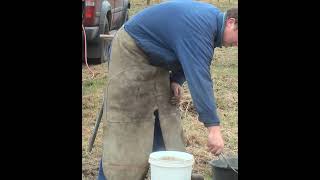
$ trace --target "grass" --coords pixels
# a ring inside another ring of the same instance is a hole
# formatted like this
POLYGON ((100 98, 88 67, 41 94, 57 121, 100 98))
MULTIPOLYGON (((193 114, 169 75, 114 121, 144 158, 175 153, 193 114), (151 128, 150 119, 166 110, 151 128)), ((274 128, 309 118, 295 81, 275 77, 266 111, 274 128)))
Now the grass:
MULTIPOLYGON (((213 62, 211 68, 212 78, 214 81, 214 94, 216 98, 218 115, 221 119, 221 124, 222 132, 225 142, 225 154, 236 155, 238 152, 238 48, 234 47, 230 48, 219 48, 215 49, 215 54, 213 58, 213 62)), ((101 105, 104 89, 106 87, 107 71, 106 64, 90 65, 90 68, 95 72, 96 76, 91 80, 91 73, 84 64, 82 71, 83 80, 82 81, 82 133, 82 174, 83 180, 93 180, 97 178, 99 163, 102 152, 102 128, 99 129, 95 143, 91 153, 87 152, 88 141, 95 124, 95 119, 101 105)), ((218 158, 209 153, 206 146, 207 140, 207 129, 198 121, 196 112, 191 100, 191 97, 186 84, 184 86, 184 96, 180 104, 180 108, 182 116, 183 127, 187 144, 187 151, 195 156, 195 163, 192 171, 203 174, 206 180, 211 179, 212 174, 210 164, 209 166, 208 161, 218 158)), ((130 16, 131 16, 146 7, 146 0, 131 0, 130 16)), ((219 1, 207 1, 212 3, 224 10, 228 7, 233 7, 237 5, 237 1, 231 1, 230 5, 228 0, 218 2, 219 1)), ((152 0, 151 5, 155 2, 152 0)))

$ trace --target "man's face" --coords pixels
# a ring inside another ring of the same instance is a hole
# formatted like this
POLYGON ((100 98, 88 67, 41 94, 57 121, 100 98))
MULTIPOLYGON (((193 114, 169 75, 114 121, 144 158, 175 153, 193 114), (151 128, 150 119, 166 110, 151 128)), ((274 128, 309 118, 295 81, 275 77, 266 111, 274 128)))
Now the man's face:
POLYGON ((236 23, 235 25, 235 19, 233 18, 229 18, 226 22, 224 34, 223 39, 223 46, 227 47, 234 46, 238 46, 238 27, 236 23))

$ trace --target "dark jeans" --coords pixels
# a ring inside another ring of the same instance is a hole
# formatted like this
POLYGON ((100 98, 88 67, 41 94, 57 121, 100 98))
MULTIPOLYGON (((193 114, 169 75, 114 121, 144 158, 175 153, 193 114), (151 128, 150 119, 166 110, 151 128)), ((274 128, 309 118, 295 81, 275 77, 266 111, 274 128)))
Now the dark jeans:
MULTIPOLYGON (((157 151, 161 151, 165 150, 165 146, 164 143, 161 129, 159 119, 158 109, 154 112, 155 118, 154 136, 153 147, 153 152, 157 151)), ((98 178, 97 180, 107 180, 107 179, 104 175, 102 165, 102 159, 100 162, 98 178)))

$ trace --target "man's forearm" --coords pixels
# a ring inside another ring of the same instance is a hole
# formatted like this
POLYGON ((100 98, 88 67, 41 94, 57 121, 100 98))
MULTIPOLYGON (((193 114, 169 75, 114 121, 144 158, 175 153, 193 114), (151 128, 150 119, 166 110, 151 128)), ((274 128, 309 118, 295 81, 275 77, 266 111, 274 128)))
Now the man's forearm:
POLYGON ((219 131, 220 133, 220 126, 218 125, 214 126, 207 127, 207 128, 209 132, 210 133, 214 133, 219 131))

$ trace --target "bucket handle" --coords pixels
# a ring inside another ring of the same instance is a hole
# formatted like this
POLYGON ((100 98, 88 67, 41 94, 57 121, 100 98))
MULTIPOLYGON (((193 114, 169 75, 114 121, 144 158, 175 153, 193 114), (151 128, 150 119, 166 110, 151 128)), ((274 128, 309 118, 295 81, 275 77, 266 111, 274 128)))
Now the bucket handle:
POLYGON ((220 156, 221 157, 223 158, 227 165, 227 167, 229 167, 235 172, 238 174, 238 171, 233 168, 230 164, 230 163, 225 157, 223 154, 222 152, 218 157, 219 157, 220 161, 221 160, 220 156))

